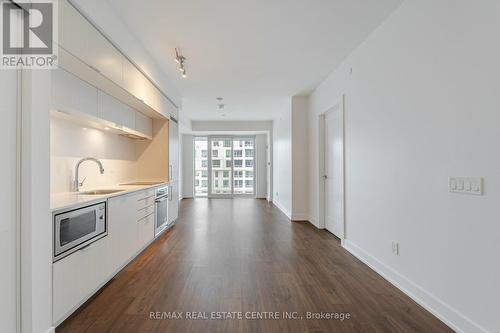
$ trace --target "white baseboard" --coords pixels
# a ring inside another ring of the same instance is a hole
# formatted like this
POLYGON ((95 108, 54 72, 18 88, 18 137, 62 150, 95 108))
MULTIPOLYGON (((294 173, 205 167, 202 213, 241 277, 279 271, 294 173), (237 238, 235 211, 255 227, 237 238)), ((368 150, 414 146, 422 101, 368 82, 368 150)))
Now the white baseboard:
POLYGON ((292 213, 291 220, 294 221, 308 221, 310 220, 308 215, 307 214, 299 213, 292 213))
POLYGON ((55 333, 55 326, 54 328, 53 326, 49 328, 46 332, 47 333, 55 333))
POLYGON ((488 333, 488 331, 482 327, 430 293, 415 283, 380 261, 358 246, 350 241, 346 239, 343 244, 344 248, 376 272, 415 301, 420 305, 457 332, 464 333, 488 333))
POLYGON ((290 211, 283 207, 277 200, 273 200, 273 202, 272 203, 279 209, 291 220, 291 215, 290 211))

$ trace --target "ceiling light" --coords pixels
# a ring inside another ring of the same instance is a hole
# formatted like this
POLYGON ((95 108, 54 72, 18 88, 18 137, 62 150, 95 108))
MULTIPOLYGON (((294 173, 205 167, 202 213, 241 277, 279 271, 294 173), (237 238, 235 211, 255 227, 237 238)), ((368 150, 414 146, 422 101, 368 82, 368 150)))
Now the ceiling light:
POLYGON ((175 49, 175 60, 179 65, 178 69, 179 69, 180 72, 182 72, 182 77, 184 78, 187 76, 186 71, 184 64, 184 63, 186 60, 186 58, 181 54, 180 53, 176 47, 175 49))
POLYGON ((179 57, 177 49, 175 49, 175 59, 174 57, 175 62, 179 63, 179 57))
POLYGON ((223 99, 223 97, 217 97, 216 100, 218 101, 222 101, 223 99))

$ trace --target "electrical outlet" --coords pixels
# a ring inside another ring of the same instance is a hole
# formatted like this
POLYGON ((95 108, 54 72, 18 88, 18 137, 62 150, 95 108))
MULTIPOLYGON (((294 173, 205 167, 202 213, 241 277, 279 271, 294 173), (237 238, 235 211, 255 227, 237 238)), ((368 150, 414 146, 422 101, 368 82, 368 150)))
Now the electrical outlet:
POLYGON ((397 255, 398 257, 399 255, 399 243, 395 241, 392 241, 392 250, 393 254, 397 255))

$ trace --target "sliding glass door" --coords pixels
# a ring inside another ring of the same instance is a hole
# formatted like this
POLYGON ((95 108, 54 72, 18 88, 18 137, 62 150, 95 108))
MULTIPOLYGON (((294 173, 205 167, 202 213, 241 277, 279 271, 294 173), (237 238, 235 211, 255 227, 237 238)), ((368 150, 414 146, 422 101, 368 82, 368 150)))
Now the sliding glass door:
POLYGON ((254 159, 254 138, 233 138, 233 163, 234 195, 243 194, 250 195, 254 194, 254 170, 255 166, 254 159))
POLYGON ((200 196, 219 197, 252 196, 255 194, 255 137, 219 136, 195 137, 195 194, 198 198, 200 196))
POLYGON ((221 195, 232 195, 232 185, 231 187, 232 179, 232 139, 227 137, 210 137, 209 139, 211 150, 211 159, 210 194, 214 196, 221 195))

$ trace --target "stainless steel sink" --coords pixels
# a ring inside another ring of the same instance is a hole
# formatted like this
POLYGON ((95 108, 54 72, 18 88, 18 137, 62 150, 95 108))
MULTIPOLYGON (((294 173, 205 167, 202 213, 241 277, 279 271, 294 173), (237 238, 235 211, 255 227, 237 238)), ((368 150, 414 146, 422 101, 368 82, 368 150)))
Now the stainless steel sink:
POLYGON ((124 191, 125 190, 109 189, 100 189, 98 190, 87 191, 77 192, 81 195, 103 195, 115 193, 124 191))

